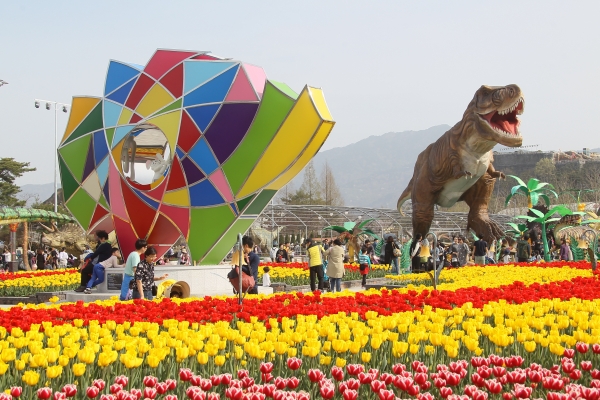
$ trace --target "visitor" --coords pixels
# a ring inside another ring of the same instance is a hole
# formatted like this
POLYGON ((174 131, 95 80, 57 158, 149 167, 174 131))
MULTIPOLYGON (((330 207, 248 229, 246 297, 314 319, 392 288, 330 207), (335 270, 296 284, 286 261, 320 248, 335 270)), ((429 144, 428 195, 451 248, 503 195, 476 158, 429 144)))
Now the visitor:
POLYGON ((39 270, 45 270, 46 261, 45 260, 45 256, 44 252, 42 248, 38 248, 35 260, 36 269, 39 270))
POLYGON ((84 247, 83 256, 84 254, 84 256, 88 254, 93 253, 93 252, 90 247, 90 246, 86 244, 84 247))
POLYGON ((281 244, 276 254, 276 261, 280 263, 286 262, 288 258, 288 255, 286 250, 285 249, 285 245, 283 244, 281 244))
POLYGON ((488 251, 488 246, 487 242, 483 238, 483 234, 479 233, 477 235, 478 240, 474 241, 472 252, 472 256, 476 265, 482 265, 482 266, 486 264, 486 255, 488 251))
POLYGON ((315 291, 317 287, 321 291, 323 290, 324 286, 323 282, 324 278, 323 264, 323 256, 326 254, 322 246, 313 242, 313 239, 307 238, 305 241, 305 245, 307 249, 308 258, 310 283, 311 291, 315 291), (318 286, 315 285, 315 280, 318 280, 318 286))
POLYGON ((400 247, 396 244, 392 235, 390 235, 387 239, 385 247, 384 258, 384 263, 387 265, 391 265, 391 274, 399 274, 399 268, 398 259, 401 254, 400 247))
POLYGON ((141 260, 141 256, 148 248, 146 240, 142 239, 137 239, 135 245, 136 250, 130 253, 127 258, 121 287, 120 300, 123 301, 127 299, 130 286, 130 282, 134 279, 135 270, 137 266, 141 260))
POLYGON ((62 248, 58 255, 59 267, 59 268, 63 269, 67 267, 67 263, 69 256, 67 252, 66 251, 65 247, 62 247, 62 248))
POLYGON ((8 249, 8 248, 5 247, 3 254, 3 268, 4 270, 8 270, 12 257, 10 256, 12 256, 8 249))
POLYGON ((74 290, 77 292, 83 292, 87 286, 87 284, 91 278, 94 265, 104 261, 111 257, 112 253, 112 247, 108 240, 108 233, 102 229, 96 232, 99 243, 95 252, 87 254, 84 259, 85 262, 81 269, 81 276, 80 287, 74 290))
POLYGON ((375 238, 372 245, 374 250, 373 256, 372 260, 374 264, 379 264, 380 260, 380 258, 378 255, 380 254, 381 248, 379 241, 379 239, 375 238))
POLYGON ((182 248, 181 250, 181 254, 179 260, 179 265, 190 265, 190 258, 189 256, 186 248, 182 248))
POLYGON ((248 294, 258 294, 258 270, 260 262, 260 257, 253 251, 254 243, 253 239, 249 236, 245 235, 242 239, 242 243, 245 261, 245 264, 249 266, 252 275, 254 279, 254 287, 248 291, 248 294))
POLYGON ((461 267, 466 265, 467 264, 469 260, 468 255, 469 257, 470 250, 465 238, 461 236, 457 239, 459 239, 458 244, 458 256, 459 262, 461 267))
POLYGON ((290 245, 289 252, 289 258, 290 262, 294 262, 295 254, 294 246, 293 243, 290 245))
POLYGON ((486 264, 496 264, 496 257, 495 242, 492 242, 491 246, 488 249, 486 256, 486 264))
POLYGON ((105 269, 117 267, 117 268, 121 268, 125 265, 118 265, 118 257, 121 257, 120 250, 116 247, 111 248, 112 253, 111 257, 104 261, 95 265, 94 265, 91 279, 88 282, 85 290, 84 291, 85 294, 91 294, 92 287, 96 286, 103 282, 105 278, 105 269))
POLYGON ((565 238, 563 238, 562 240, 561 238, 560 255, 560 260, 563 261, 568 261, 569 259, 569 247, 567 243, 565 238))
POLYGON ((272 262, 276 262, 276 259, 278 250, 277 245, 276 247, 274 243, 272 247, 270 250, 270 257, 272 262))
POLYGON ((51 255, 51 259, 52 269, 56 270, 58 267, 58 250, 55 248, 51 248, 50 255, 51 255))
POLYGON ((411 259, 411 268, 413 272, 420 270, 421 264, 420 250, 421 246, 422 235, 418 232, 413 239, 410 248, 409 252, 411 259))
POLYGON ((540 253, 538 251, 534 250, 533 252, 533 256, 532 257, 531 262, 538 262, 542 260, 540 253))
POLYGON ((341 280, 345 273, 344 262, 344 250, 340 239, 336 238, 332 244, 327 251, 326 257, 328 261, 327 268, 327 273, 329 277, 330 281, 330 287, 332 292, 341 292, 341 280))
POLYGON ((262 279, 263 287, 270 287, 271 285, 270 277, 269 273, 270 269, 267 265, 263 269, 263 274, 262 279))
POLYGON ((367 276, 371 267, 371 263, 370 258, 368 255, 368 250, 367 246, 363 246, 361 249, 359 256, 359 267, 360 273, 362 276, 362 287, 366 289, 366 282, 367 276))
POLYGON ((165 274, 157 278, 154 275, 154 263, 157 253, 154 247, 148 247, 144 253, 144 259, 137 266, 135 270, 134 277, 135 281, 133 286, 132 295, 132 299, 141 299, 152 300, 153 298, 152 288, 155 281, 166 279, 169 274, 165 274))
POLYGON ((326 252, 330 247, 329 242, 329 238, 328 240, 327 238, 323 240, 323 247, 326 252))
POLYGON ((518 240, 517 245, 517 258, 518 262, 528 262, 530 259, 532 254, 531 250, 531 246, 528 240, 530 236, 526 233, 521 236, 520 240, 518 240))
POLYGON ((286 257, 287 262, 291 262, 291 253, 290 242, 286 243, 285 248, 287 255, 287 259, 286 257))
POLYGON ((370 258, 372 263, 373 261, 374 253, 374 249, 369 239, 366 239, 363 245, 367 247, 367 254, 370 258))

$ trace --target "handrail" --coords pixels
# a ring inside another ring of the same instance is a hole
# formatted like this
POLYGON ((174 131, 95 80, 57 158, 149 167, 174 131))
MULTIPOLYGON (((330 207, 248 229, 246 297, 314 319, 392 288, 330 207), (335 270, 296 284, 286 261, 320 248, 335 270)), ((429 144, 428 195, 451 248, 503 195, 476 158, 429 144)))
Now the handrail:
POLYGON ((238 299, 240 306, 243 302, 242 278, 243 256, 243 252, 244 250, 243 245, 242 234, 238 233, 239 256, 239 274, 238 272, 239 279, 239 286, 238 290, 239 300, 238 299))

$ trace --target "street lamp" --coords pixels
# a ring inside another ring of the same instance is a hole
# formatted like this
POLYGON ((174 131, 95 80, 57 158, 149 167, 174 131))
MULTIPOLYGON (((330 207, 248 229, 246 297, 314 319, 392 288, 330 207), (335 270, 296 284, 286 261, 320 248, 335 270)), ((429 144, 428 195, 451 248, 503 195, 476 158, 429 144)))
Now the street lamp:
MULTIPOLYGON (((52 105, 54 106, 54 140, 55 138, 54 152, 58 151, 57 150, 58 145, 57 140, 57 115, 58 107, 61 106, 64 113, 67 113, 68 109, 67 107, 70 107, 70 104, 38 99, 35 99, 34 104, 35 108, 39 108, 41 102, 45 103, 46 110, 50 110, 52 105)), ((55 152, 54 156, 54 212, 58 212, 57 203, 57 179, 58 159, 58 155, 55 152)))
POLYGON ((9 83, 5 81, 0 79, 0 87, 7 84, 9 83))

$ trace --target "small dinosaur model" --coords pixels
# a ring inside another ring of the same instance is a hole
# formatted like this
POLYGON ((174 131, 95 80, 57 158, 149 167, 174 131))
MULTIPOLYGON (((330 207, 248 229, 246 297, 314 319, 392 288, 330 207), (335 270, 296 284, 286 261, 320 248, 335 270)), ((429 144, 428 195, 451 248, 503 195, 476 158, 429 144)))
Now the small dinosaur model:
POLYGON ((406 200, 412 199, 412 215, 413 235, 420 233, 425 236, 429 231, 434 215, 434 205, 450 207, 459 201, 465 201, 470 208, 467 228, 483 234, 486 241, 490 242, 503 236, 503 232, 499 225, 490 219, 488 213, 488 205, 496 178, 504 178, 504 173, 494 170, 492 149, 497 144, 512 147, 522 146, 522 137, 519 131, 519 116, 524 112, 524 98, 520 88, 515 84, 500 87, 482 86, 478 89, 459 122, 419 154, 411 180, 398 201, 397 208, 402 214, 401 207, 406 200))

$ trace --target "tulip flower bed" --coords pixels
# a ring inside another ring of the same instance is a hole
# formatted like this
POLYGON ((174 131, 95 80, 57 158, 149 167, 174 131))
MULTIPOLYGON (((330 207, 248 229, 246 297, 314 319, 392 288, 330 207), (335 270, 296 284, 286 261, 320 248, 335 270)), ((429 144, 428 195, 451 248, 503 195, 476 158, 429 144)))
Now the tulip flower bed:
POLYGON ((533 398, 564 399, 571 398, 600 399, 600 279, 583 263, 559 263, 540 266, 523 265, 489 266, 479 275, 481 266, 444 271, 452 276, 434 292, 424 287, 329 294, 297 293, 248 296, 241 310, 234 297, 208 297, 201 299, 85 303, 29 306, 0 311, 0 388, 12 390, 22 398, 185 399, 385 399, 408 398, 436 399, 533 398))
MULTIPOLYGON (((267 265, 270 269, 269 274, 272 282, 281 282, 285 283, 289 286, 309 285, 309 268, 307 263, 296 263, 261 263, 259 269, 259 279, 262 279, 263 269, 267 265)), ((344 264, 345 272, 342 281, 359 280, 362 278, 358 264, 344 264)), ((372 265, 367 278, 383 278, 392 270, 390 265, 372 265)))
POLYGON ((65 269, 63 270, 20 271, 15 273, 4 272, 0 273, 0 296, 5 297, 9 296, 24 297, 32 295, 39 292, 50 292, 57 291, 72 290, 79 286, 80 276, 78 269, 65 269))

